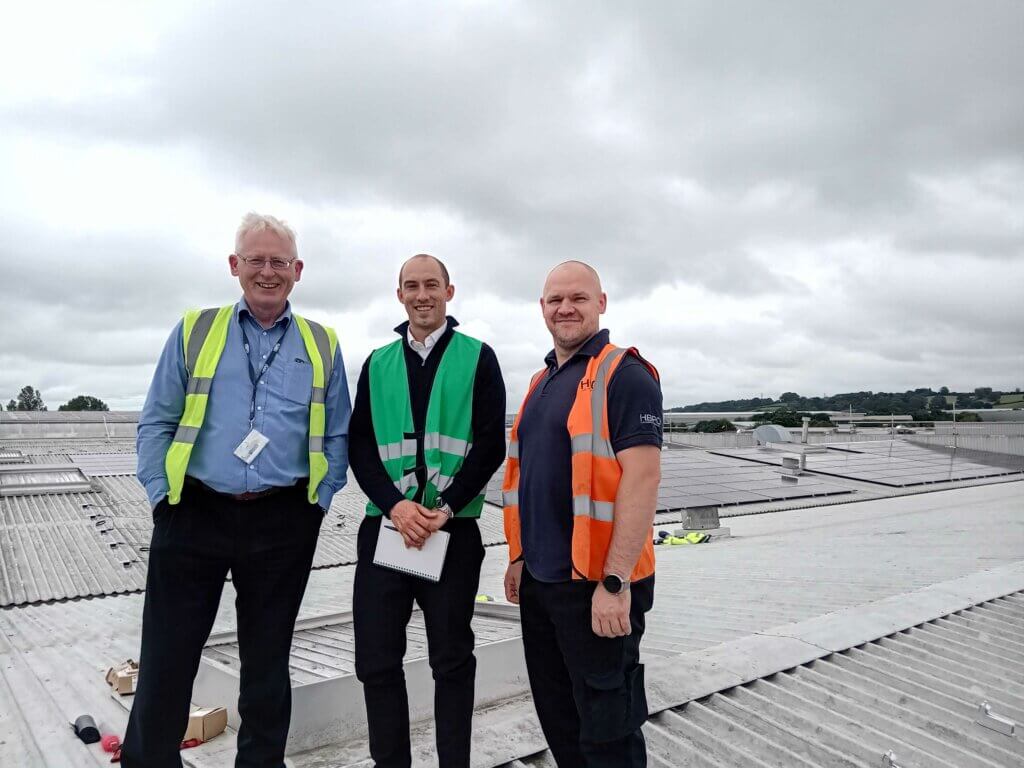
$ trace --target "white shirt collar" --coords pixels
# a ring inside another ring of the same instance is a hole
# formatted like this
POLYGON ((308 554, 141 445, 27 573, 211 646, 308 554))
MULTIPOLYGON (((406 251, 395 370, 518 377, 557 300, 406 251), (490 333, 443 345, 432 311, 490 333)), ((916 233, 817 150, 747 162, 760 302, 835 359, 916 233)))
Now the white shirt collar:
POLYGON ((445 320, 440 327, 426 337, 423 343, 419 342, 413 337, 410 326, 407 331, 407 341, 410 347, 425 361, 433 348, 441 337, 446 331, 448 326, 447 320, 445 320))

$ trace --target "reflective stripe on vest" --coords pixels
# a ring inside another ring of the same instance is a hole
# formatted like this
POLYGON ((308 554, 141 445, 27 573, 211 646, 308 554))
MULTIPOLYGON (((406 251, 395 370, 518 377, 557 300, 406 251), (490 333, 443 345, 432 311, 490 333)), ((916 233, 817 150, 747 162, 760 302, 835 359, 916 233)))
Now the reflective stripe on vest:
MULTIPOLYGON (((183 321, 183 349, 188 377, 184 411, 172 442, 165 457, 165 468, 170 488, 168 498, 170 504, 179 504, 190 455, 204 422, 207 404, 217 366, 226 345, 230 320, 236 307, 230 305, 219 308, 186 311, 183 321)), ((313 382, 311 396, 308 441, 309 463, 309 483, 307 497, 310 503, 317 503, 317 487, 327 474, 328 464, 323 449, 326 416, 325 411, 326 388, 331 376, 338 339, 333 329, 305 319, 293 313, 292 317, 297 326, 313 368, 313 382)))
MULTIPOLYGON (((601 580, 613 529, 615 500, 622 471, 612 447, 607 418, 607 388, 615 372, 627 353, 639 355, 634 348, 627 349, 608 344, 589 363, 582 379, 589 387, 579 387, 567 423, 571 444, 573 529, 572 536, 572 567, 574 579, 601 580)), ((518 429, 523 407, 547 372, 543 370, 534 375, 512 429, 503 487, 504 522, 510 560, 514 562, 522 557, 518 486, 520 475, 518 429)), ((630 578, 635 580, 647 577, 654 572, 653 536, 649 534, 630 578)), ((643 361, 657 379, 658 373, 649 363, 643 361)))
MULTIPOLYGON (((422 447, 426 472, 426 486, 421 497, 424 506, 433 507, 438 495, 448 488, 472 447, 472 398, 481 342, 455 331, 445 348, 432 384, 425 420, 422 447)), ((380 458, 396 489, 407 499, 416 498, 420 491, 416 471, 418 442, 414 427, 405 354, 405 339, 400 339, 373 352, 370 359, 369 376, 371 416, 380 458)), ((462 509, 455 511, 458 517, 479 517, 485 497, 480 494, 462 509)), ((366 513, 375 517, 383 512, 371 502, 367 502, 366 513)))

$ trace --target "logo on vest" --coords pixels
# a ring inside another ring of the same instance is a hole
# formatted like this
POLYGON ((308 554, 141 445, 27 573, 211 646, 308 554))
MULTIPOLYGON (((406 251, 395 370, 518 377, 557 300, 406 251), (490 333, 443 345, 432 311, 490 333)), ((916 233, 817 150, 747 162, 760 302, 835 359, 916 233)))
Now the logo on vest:
POLYGON ((662 423, 661 418, 653 414, 645 413, 640 413, 640 420, 642 424, 652 424, 660 427, 662 423))
POLYGON ((580 381, 579 389, 584 391, 589 390, 593 390, 595 385, 595 379, 587 379, 585 378, 580 381))

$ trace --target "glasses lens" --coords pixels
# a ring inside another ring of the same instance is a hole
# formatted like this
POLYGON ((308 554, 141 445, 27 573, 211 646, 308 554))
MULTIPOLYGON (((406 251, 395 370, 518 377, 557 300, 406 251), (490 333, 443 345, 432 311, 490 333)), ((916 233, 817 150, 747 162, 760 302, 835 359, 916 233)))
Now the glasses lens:
POLYGON ((255 270, 262 270, 269 263, 272 269, 279 271, 287 270, 293 262, 292 260, 276 257, 268 259, 265 257, 243 257, 241 259, 247 266, 255 270))

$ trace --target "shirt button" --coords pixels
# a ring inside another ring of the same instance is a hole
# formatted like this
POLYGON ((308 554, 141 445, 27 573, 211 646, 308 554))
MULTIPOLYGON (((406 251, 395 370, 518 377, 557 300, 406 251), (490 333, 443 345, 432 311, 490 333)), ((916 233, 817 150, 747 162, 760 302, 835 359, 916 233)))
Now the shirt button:
POLYGON ((262 406, 257 406, 257 410, 262 410, 262 406))
POLYGON ((263 357, 261 358, 266 359, 267 355, 265 354, 261 356, 263 357))
POLYGON ((254 465, 249 465, 248 469, 253 470, 255 469, 254 465))
POLYGON ((267 332, 265 330, 262 334, 263 336, 267 336, 267 332))

